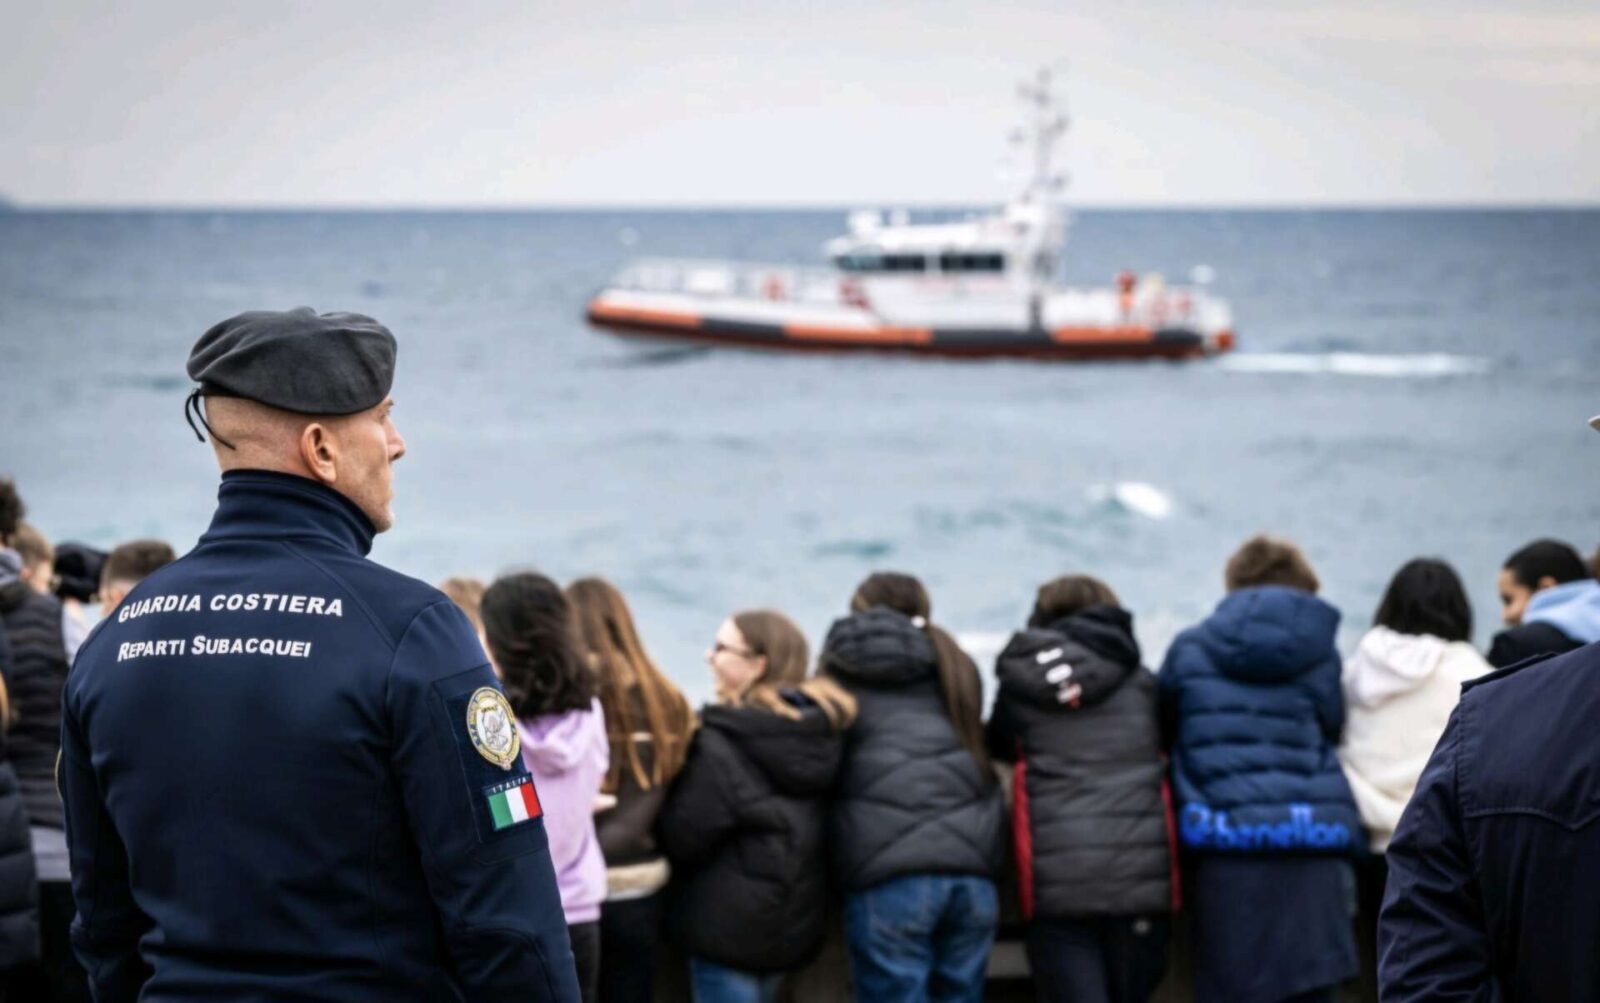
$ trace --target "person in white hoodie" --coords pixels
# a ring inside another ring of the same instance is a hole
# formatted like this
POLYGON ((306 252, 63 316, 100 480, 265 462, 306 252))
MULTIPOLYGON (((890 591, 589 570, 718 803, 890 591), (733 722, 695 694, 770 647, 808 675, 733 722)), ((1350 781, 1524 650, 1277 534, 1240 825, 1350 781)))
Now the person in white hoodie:
POLYGON ((1491 671, 1491 667, 1471 644, 1472 610, 1460 578, 1450 565, 1440 560, 1420 557, 1403 565, 1390 581, 1374 616, 1374 624, 1345 664, 1342 677, 1347 717, 1339 758, 1367 832, 1372 856, 1361 863, 1359 879, 1359 942, 1363 957, 1362 978, 1375 991, 1376 922, 1387 874, 1384 855, 1406 805, 1458 701, 1463 683, 1491 671))

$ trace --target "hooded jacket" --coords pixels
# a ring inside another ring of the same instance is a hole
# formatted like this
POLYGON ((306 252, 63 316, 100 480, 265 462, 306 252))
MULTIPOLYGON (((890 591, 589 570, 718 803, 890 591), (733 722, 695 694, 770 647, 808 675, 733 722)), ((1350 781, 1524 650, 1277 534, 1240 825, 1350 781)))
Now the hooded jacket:
POLYGON ((532 776, 545 816, 550 853, 567 924, 597 921, 606 890, 605 862, 597 839, 594 807, 608 766, 609 746, 600 702, 595 699, 588 710, 575 710, 518 721, 522 747, 522 761, 532 776))
POLYGON ((1498 633, 1493 639, 1487 658, 1492 667, 1503 668, 1534 656, 1562 653, 1600 640, 1600 581, 1581 580, 1557 585, 1537 592, 1529 599, 1520 625, 1498 633))
POLYGON ((1172 909, 1172 845, 1163 791, 1164 769, 1158 722, 1156 680, 1141 664, 1130 613, 1113 606, 1100 604, 1041 628, 1015 633, 997 660, 999 689, 987 733, 993 757, 1015 763, 1012 824, 1024 916, 1049 919, 1162 912, 1172 909), (1062 688, 1070 683, 1080 688, 1070 700, 1062 688))
POLYGON ((0 549, 0 623, 8 636, 13 662, 8 691, 16 721, 9 735, 9 756, 21 788, 31 825, 59 829, 64 827, 61 802, 56 789, 55 767, 60 747, 62 696, 68 667, 62 604, 56 597, 38 593, 20 578, 21 560, 13 549, 0 549))
POLYGON ((817 954, 824 936, 827 892, 824 841, 826 795, 840 768, 841 739, 820 709, 795 692, 785 696, 800 714, 796 720, 761 708, 711 706, 702 710, 702 723, 685 764, 671 790, 658 822, 661 842, 674 870, 668 893, 669 928, 688 952, 731 968, 760 973, 784 972, 803 966, 817 954))
POLYGON ((1348 717, 1339 756, 1374 852, 1384 852, 1422 771, 1460 697, 1461 685, 1490 671, 1489 666, 1473 647, 1465 642, 1448 642, 1435 636, 1402 634, 1381 626, 1369 630, 1343 668, 1343 683, 1348 717))
POLYGON ((878 607, 834 622, 825 641, 821 664, 858 702, 858 714, 846 737, 844 760, 834 808, 831 845, 840 880, 846 889, 859 891, 900 875, 934 873, 998 876, 1004 853, 1004 807, 1001 789, 960 740, 945 711, 938 680, 935 648, 926 631, 898 612, 878 607))
POLYGON ((1335 753, 1344 721, 1340 658, 1333 644, 1339 612, 1312 594, 1286 587, 1264 586, 1238 590, 1225 598, 1208 619, 1180 634, 1171 645, 1159 677, 1163 719, 1172 750, 1172 778, 1180 813, 1179 830, 1182 843, 1195 850, 1256 853, 1349 853, 1362 841, 1357 811, 1335 753))
MULTIPOLYGON (((39 927, 34 859, 32 854, 28 818, 19 784, 6 754, 4 729, 0 726, 0 969, 7 969, 37 959, 39 952, 39 927)), ((9 688, 12 672, 10 649, 4 631, 0 631, 0 676, 9 688)))

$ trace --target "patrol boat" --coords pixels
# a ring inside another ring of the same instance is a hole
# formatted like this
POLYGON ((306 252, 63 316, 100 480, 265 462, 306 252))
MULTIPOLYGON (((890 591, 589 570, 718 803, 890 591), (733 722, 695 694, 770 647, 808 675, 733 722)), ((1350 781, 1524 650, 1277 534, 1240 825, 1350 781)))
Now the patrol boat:
POLYGON ((1167 286, 1158 276, 1142 280, 1124 271, 1113 288, 1067 288, 1056 283, 1069 217, 1057 201, 1065 179, 1052 168, 1055 147, 1068 125, 1057 104, 1047 70, 1021 89, 1029 124, 1012 139, 1031 148, 1032 173, 1019 194, 994 213, 952 222, 913 223, 905 212, 856 211, 848 218, 849 232, 823 246, 832 268, 653 258, 632 263, 587 304, 590 325, 623 337, 773 349, 821 351, 870 350, 958 357, 1026 357, 1043 359, 1196 358, 1227 351, 1235 344, 1228 303, 1196 287, 1167 286))

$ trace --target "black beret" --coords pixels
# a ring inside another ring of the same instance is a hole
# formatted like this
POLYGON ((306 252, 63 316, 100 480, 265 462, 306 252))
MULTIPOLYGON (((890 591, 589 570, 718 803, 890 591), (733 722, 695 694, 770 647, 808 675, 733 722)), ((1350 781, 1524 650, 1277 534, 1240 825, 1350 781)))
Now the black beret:
POLYGON ((317 314, 307 306, 285 312, 265 311, 246 312, 219 323, 204 334, 194 346, 187 364, 188 375, 201 384, 199 394, 238 397, 256 401, 282 410, 317 415, 349 415, 374 407, 387 399, 393 380, 397 347, 393 333, 372 318, 354 313, 317 314))

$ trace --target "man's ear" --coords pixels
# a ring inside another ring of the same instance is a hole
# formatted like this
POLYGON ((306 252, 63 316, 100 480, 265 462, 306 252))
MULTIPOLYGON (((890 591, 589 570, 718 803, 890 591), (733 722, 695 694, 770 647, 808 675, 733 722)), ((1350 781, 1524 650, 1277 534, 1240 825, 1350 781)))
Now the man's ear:
POLYGON ((317 480, 330 485, 336 482, 337 476, 338 444, 331 430, 320 422, 307 423, 300 436, 299 447, 301 458, 306 467, 317 480))
POLYGON ((1536 592, 1545 590, 1554 587, 1559 584, 1552 576, 1547 575, 1541 577, 1536 584, 1534 590, 1536 592))

